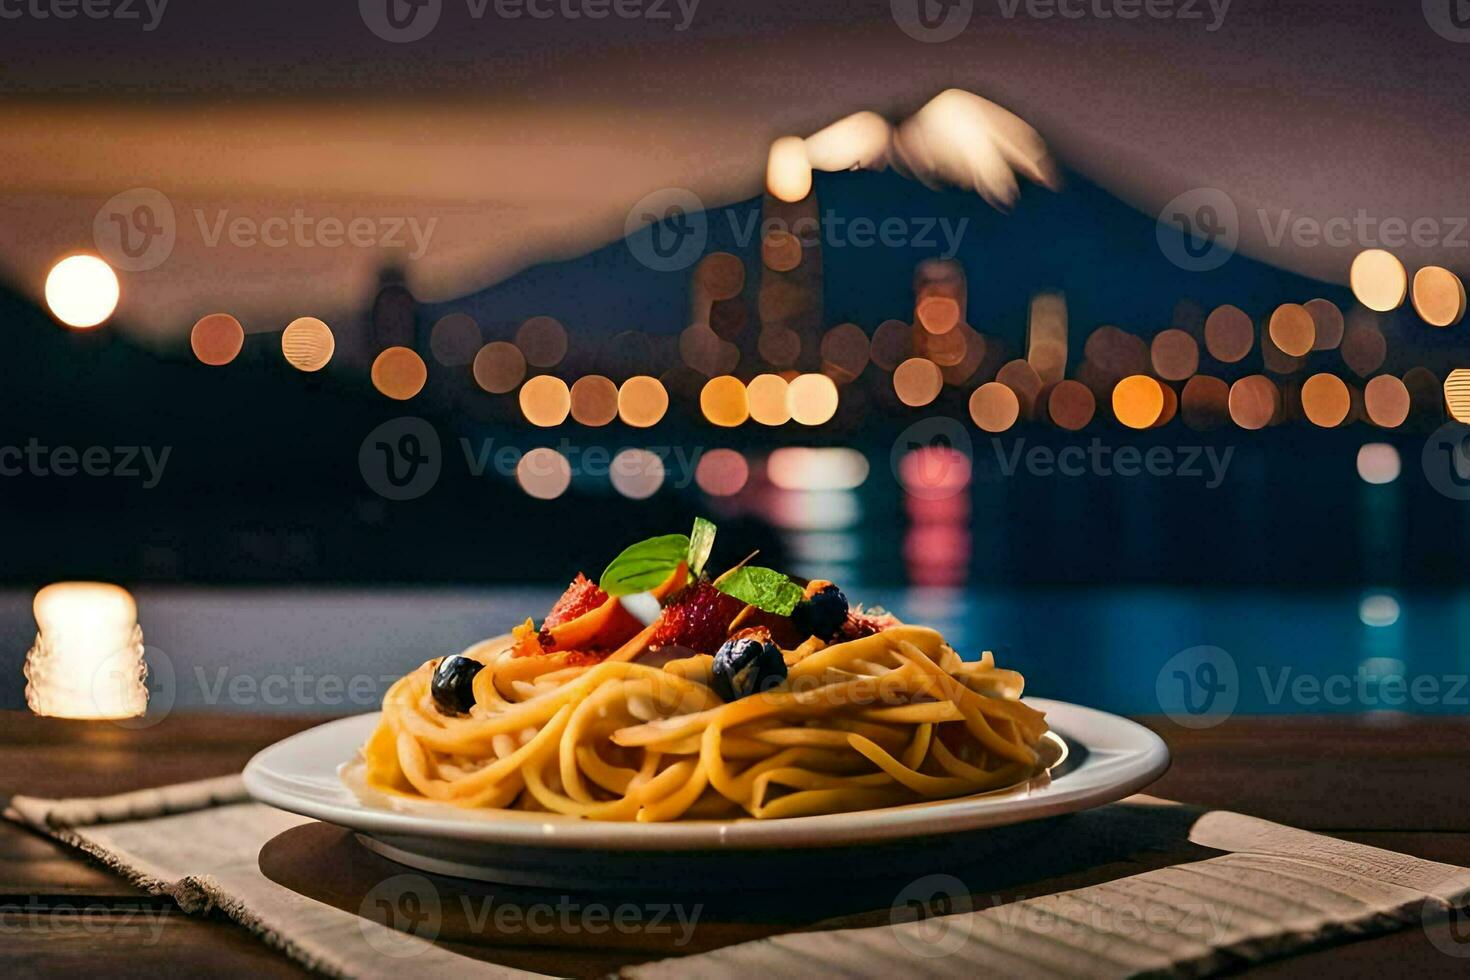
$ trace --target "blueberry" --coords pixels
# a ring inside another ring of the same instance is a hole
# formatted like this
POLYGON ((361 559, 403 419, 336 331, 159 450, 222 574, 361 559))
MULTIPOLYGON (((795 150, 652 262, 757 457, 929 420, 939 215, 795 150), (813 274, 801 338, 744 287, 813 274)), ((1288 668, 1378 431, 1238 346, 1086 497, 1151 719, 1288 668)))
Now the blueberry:
POLYGON ((713 688, 728 703, 755 693, 767 690, 780 684, 787 677, 787 667, 780 650, 774 643, 757 638, 747 637, 728 640, 720 647, 713 660, 713 688))
POLYGON ((791 615, 792 622, 803 636, 813 635, 829 642, 847 621, 849 608, 845 595, 837 586, 827 583, 815 591, 796 606, 791 615))
POLYGON ((431 695, 437 706, 447 714, 467 714, 475 702, 473 687, 474 678, 484 666, 470 657, 456 655, 443 658, 433 671, 431 683, 431 695))

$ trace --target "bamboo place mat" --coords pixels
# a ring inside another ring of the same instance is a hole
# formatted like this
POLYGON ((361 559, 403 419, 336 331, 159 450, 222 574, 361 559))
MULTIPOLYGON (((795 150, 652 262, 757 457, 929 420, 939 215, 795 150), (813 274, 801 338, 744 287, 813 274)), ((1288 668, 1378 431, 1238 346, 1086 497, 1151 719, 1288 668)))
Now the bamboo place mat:
POLYGON ((938 869, 919 852, 906 879, 794 881, 765 893, 652 892, 609 899, 486 884, 409 871, 365 850, 349 832, 249 801, 237 775, 102 798, 13 798, 5 816, 76 847, 150 891, 172 897, 187 913, 219 909, 294 960, 323 974, 342 976, 519 977, 602 973, 612 950, 626 978, 825 974, 885 979, 898 975, 974 976, 981 968, 1019 977, 1205 975, 1446 916, 1470 900, 1470 871, 1232 813, 1186 807, 1143 796, 1054 822, 1009 852, 1006 860, 970 867, 947 850, 938 869))

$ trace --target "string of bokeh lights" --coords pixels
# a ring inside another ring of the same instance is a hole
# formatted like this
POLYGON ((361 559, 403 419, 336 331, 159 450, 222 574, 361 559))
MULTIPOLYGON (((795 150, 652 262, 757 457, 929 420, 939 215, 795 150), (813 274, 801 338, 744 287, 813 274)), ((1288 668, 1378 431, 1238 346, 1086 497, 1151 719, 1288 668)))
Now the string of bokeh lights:
MULTIPOLYGON (((677 367, 695 379, 700 415, 714 427, 824 425, 837 416, 843 386, 853 385, 872 366, 885 373, 895 402, 909 409, 929 407, 945 389, 972 386, 967 414, 978 429, 999 434, 1027 421, 1079 432, 1102 416, 1136 431, 1161 428, 1178 418, 1191 429, 1208 430, 1231 423, 1248 432, 1299 419, 1326 430, 1361 420, 1386 430, 1400 427, 1417 407, 1470 423, 1470 369, 1454 369, 1442 384, 1426 367, 1413 367, 1402 376, 1379 372, 1389 351, 1376 317, 1410 303, 1422 322, 1436 328, 1454 327, 1466 314, 1466 290, 1456 274, 1439 266, 1420 268, 1411 280, 1399 259, 1381 248, 1362 251, 1351 264, 1349 283, 1358 305, 1347 314, 1326 298, 1281 304, 1258 324, 1236 305, 1219 305, 1196 330, 1173 325, 1147 340, 1111 325, 1096 327, 1085 340, 1081 363, 1066 377, 1069 343, 1066 299, 1058 293, 1037 294, 1030 305, 1023 356, 1008 357, 1005 341, 976 331, 967 321, 965 269, 955 260, 926 260, 915 270, 913 320, 884 320, 870 335, 854 322, 812 333, 810 325, 812 279, 802 277, 811 244, 777 229, 762 240, 756 318, 761 325, 752 350, 739 345, 750 318, 744 260, 728 251, 708 254, 693 269, 694 322, 677 337, 677 367), (1221 365, 1239 365, 1259 343, 1263 371, 1228 381, 1200 371, 1207 357, 1221 365), (1358 384, 1326 370, 1297 381, 1310 354, 1335 349, 1358 384), (767 368, 743 380, 734 371, 752 353, 767 368), (814 352, 821 370, 800 372, 794 365, 814 352)), ((538 428, 558 428, 570 418, 583 426, 653 427, 665 418, 670 402, 669 376, 583 374, 570 383, 551 371, 563 363, 573 344, 565 326, 550 316, 535 316, 520 324, 512 340, 484 341, 479 325, 465 313, 451 313, 432 324, 428 344, 432 357, 446 367, 467 367, 480 390, 515 399, 523 420, 538 428)), ((45 282, 46 303, 59 321, 78 330, 93 328, 110 318, 122 293, 114 271, 95 255, 71 255, 55 264, 45 282)), ((409 346, 389 346, 377 354, 369 371, 373 387, 385 397, 406 402, 421 393, 430 377, 424 358, 409 346)), ((284 327, 280 340, 283 359, 303 373, 322 371, 337 348, 331 327, 316 317, 299 317, 284 327)), ((246 332, 236 317, 216 312, 199 319, 190 332, 191 349, 201 364, 218 367, 231 364, 242 351, 246 332)), ((516 474, 532 496, 556 497, 570 484, 570 466, 554 449, 528 452, 516 474)), ((695 479, 712 496, 736 494, 749 478, 749 464, 737 450, 707 452, 695 479)), ((655 456, 628 449, 610 477, 619 491, 636 498, 655 493, 664 477, 655 456)), ((1385 482, 1398 472, 1397 451, 1386 444, 1369 444, 1359 452, 1358 471, 1368 482, 1385 482)), ((798 205, 812 199, 809 182, 768 196, 767 209, 798 205)), ((631 330, 613 340, 641 337, 631 330)))

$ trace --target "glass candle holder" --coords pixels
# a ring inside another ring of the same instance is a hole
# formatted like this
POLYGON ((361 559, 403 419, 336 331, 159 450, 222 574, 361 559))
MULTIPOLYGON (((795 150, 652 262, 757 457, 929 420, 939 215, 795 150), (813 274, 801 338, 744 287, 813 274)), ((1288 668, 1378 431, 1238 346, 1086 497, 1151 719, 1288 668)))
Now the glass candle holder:
POLYGON ((70 582, 48 585, 37 593, 32 606, 39 630, 25 663, 27 704, 36 715, 84 719, 115 719, 139 717, 146 712, 148 699, 147 675, 142 632, 136 618, 136 605, 129 592, 113 584, 89 582, 70 582))

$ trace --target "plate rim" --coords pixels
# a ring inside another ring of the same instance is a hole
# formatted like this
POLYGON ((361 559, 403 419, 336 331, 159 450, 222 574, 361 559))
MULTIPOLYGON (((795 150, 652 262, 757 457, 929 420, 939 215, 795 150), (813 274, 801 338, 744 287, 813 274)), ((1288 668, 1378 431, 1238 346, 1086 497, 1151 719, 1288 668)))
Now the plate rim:
MULTIPOLYGON (((362 729, 365 734, 381 712, 335 718, 269 745, 244 765, 244 786, 251 797, 272 807, 373 835, 420 837, 462 843, 624 851, 699 851, 703 849, 760 849, 787 846, 817 848, 881 842, 996 827, 1085 810, 1125 798, 1157 779, 1170 767, 1169 748, 1158 735, 1130 718, 1048 698, 1025 698, 1060 728, 1065 742, 1087 750, 1082 765, 1039 786, 1024 782, 1014 790, 872 810, 761 820, 696 820, 654 824, 615 823, 547 813, 547 818, 498 821, 483 817, 455 820, 376 807, 351 797, 351 788, 340 786, 350 802, 333 802, 290 790, 294 778, 275 769, 280 756, 325 737, 327 729, 362 729), (1099 748, 1096 742, 1066 732, 1072 726, 1103 726, 1123 748, 1099 748)), ((345 760, 329 762, 334 780, 345 760)))
MULTIPOLYGON (((1025 702, 1047 713, 1071 752, 1078 746, 1086 750, 1081 766, 1034 787, 1035 780, 993 793, 855 812, 762 820, 751 819, 679 821, 653 824, 595 821, 557 814, 545 814, 546 819, 493 820, 482 817, 457 820, 381 808, 357 800, 334 802, 291 791, 291 783, 302 781, 273 768, 278 757, 299 748, 301 743, 325 738, 328 729, 363 728, 362 742, 381 712, 370 712, 333 719, 282 739, 254 754, 241 773, 247 792, 258 802, 364 833, 489 845, 586 850, 654 851, 817 848, 886 842, 1028 822, 1117 802, 1153 782, 1167 770, 1171 761, 1167 746, 1155 732, 1128 718, 1080 705, 1045 698, 1024 698, 1025 702), (1091 741, 1066 732, 1072 726, 1102 726, 1113 738, 1091 741), (1121 748, 1100 747, 1094 741, 1127 743, 1121 748)), ((352 760, 337 758, 328 763, 335 779, 341 765, 352 760)), ((341 792, 351 798, 352 790, 341 783, 341 792)))

